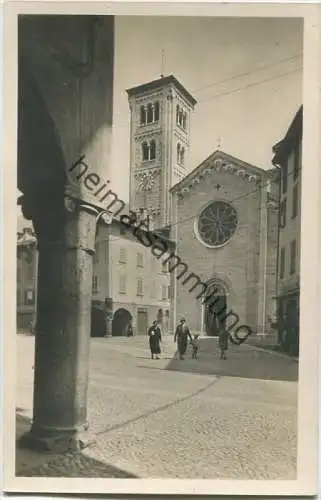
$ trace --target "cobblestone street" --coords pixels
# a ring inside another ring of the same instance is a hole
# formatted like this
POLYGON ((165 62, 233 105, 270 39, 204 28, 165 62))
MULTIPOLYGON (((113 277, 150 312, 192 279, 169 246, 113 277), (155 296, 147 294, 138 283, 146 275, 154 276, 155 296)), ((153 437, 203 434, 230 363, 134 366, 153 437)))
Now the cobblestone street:
MULTIPOLYGON (((189 352, 184 361, 175 360, 175 346, 172 337, 165 338, 162 360, 150 360, 146 338, 131 338, 91 339, 91 362, 88 412, 91 430, 96 436, 96 442, 77 456, 45 456, 18 449, 16 458, 18 475, 109 477, 141 477, 233 479, 295 479, 296 471, 297 379, 298 363, 284 356, 248 345, 230 348, 226 362, 218 359, 217 343, 216 339, 201 339, 200 360, 191 360, 189 352)), ((34 337, 18 335, 18 359, 17 430, 18 434, 26 430, 32 411, 33 356, 34 337)))

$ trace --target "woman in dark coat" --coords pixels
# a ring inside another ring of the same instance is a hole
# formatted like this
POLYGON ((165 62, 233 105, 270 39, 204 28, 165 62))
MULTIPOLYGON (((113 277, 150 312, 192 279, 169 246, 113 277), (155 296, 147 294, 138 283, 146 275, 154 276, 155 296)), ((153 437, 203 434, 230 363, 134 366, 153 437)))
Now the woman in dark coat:
POLYGON ((157 320, 154 320, 152 325, 148 330, 149 342, 151 354, 151 357, 153 360, 155 355, 157 360, 159 358, 158 354, 159 355, 161 351, 160 347, 161 337, 161 331, 158 325, 158 324, 157 320))
POLYGON ((180 323, 177 327, 174 338, 174 342, 178 341, 177 342, 177 346, 179 354, 181 360, 183 360, 185 355, 188 343, 189 338, 191 342, 192 341, 192 337, 189 329, 186 323, 184 318, 180 319, 180 323))

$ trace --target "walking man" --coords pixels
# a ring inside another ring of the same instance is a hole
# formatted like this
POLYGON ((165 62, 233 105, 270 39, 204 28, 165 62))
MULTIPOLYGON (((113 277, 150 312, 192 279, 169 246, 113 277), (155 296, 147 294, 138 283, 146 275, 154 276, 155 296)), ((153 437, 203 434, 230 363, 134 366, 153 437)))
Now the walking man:
POLYGON ((187 325, 186 324, 185 318, 182 318, 179 325, 177 326, 174 338, 174 342, 178 341, 177 342, 177 346, 179 355, 181 360, 183 360, 185 355, 188 343, 188 337, 192 342, 192 337, 189 329, 187 325))

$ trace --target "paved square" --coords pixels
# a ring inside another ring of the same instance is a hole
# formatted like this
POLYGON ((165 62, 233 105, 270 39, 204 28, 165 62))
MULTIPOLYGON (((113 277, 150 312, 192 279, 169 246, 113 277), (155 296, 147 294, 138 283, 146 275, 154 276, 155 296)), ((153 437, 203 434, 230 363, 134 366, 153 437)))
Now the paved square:
MULTIPOLYGON (((53 459, 45 458, 19 450, 17 454, 17 473, 24 475, 64 476, 111 477, 134 476, 142 478, 160 477, 167 478, 251 479, 295 479, 297 444, 297 363, 286 357, 247 345, 230 348, 227 361, 219 361, 216 339, 201 339, 200 360, 191 360, 189 351, 184 361, 175 360, 175 345, 171 336, 164 339, 164 351, 160 360, 150 360, 147 338, 129 338, 91 339, 91 362, 88 412, 91 429, 97 436, 97 442, 85 450, 81 458, 70 455, 53 459)), ((20 418, 32 417, 32 398, 34 337, 18 335, 18 375, 17 412, 20 418)))

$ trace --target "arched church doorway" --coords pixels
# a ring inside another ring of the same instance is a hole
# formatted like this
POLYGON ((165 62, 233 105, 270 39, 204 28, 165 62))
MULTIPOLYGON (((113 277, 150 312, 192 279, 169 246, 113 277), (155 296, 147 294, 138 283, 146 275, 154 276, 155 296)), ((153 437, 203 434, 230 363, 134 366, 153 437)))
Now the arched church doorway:
POLYGON ((112 323, 112 336, 125 336, 127 335, 128 327, 131 323, 132 321, 132 317, 131 313, 127 310, 123 308, 120 308, 114 313, 112 323))
POLYGON ((225 287, 221 285, 214 285, 209 288, 205 305, 204 316, 204 320, 206 335, 215 337, 219 335, 220 330, 226 326, 227 297, 227 295, 225 287))

